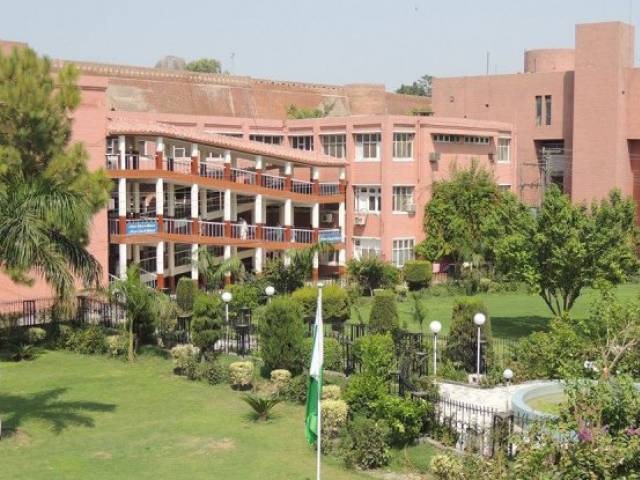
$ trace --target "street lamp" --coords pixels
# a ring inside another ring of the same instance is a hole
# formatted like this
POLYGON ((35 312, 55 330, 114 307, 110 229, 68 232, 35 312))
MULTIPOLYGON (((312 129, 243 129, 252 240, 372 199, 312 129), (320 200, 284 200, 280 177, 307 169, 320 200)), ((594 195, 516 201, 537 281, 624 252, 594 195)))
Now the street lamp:
POLYGON ((267 295, 268 303, 272 302, 271 301, 272 296, 275 294, 275 288, 272 286, 270 285, 265 288, 265 294, 267 295))
POLYGON ((221 296, 222 299, 225 304, 225 312, 226 334, 226 343, 225 347, 226 353, 229 353, 229 303, 233 300, 233 295, 229 291, 224 291, 221 296))
POLYGON ((479 312, 474 315, 473 320, 474 323, 477 327, 477 375, 476 380, 479 384, 480 378, 480 367, 481 345, 481 328, 484 324, 486 320, 486 316, 481 312, 479 312))
POLYGON ((507 385, 508 387, 510 384, 510 382, 514 375, 512 370, 508 368, 504 370, 503 375, 507 385))
POLYGON ((429 325, 429 330, 433 333, 434 337, 433 344, 433 374, 435 379, 437 372, 437 335, 441 330, 442 326, 439 321, 432 321, 429 325))

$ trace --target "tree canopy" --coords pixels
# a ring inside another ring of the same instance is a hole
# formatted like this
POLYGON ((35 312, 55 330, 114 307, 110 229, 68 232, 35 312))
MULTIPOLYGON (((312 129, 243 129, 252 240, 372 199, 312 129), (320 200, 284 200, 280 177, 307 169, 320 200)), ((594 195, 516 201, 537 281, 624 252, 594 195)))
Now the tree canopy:
POLYGON ((286 108, 287 118, 292 119, 320 118, 328 116, 332 110, 335 104, 326 105, 326 104, 321 107, 312 108, 308 107, 300 107, 294 104, 291 104, 286 108))
POLYGON ((424 75, 415 81, 411 84, 402 84, 396 91, 396 93, 403 94, 419 96, 426 96, 430 97, 432 94, 432 83, 433 77, 429 75, 424 75))
POLYGON ((186 64, 185 69, 189 71, 207 73, 222 73, 221 63, 217 59, 211 58, 203 58, 196 60, 192 61, 186 64))
POLYGON ((111 185, 103 171, 89 172, 87 165, 88 155, 82 143, 69 144, 71 136, 71 113, 80 103, 80 91, 76 84, 78 73, 73 64, 67 64, 55 73, 51 71, 51 62, 46 58, 40 58, 32 49, 20 48, 7 55, 0 54, 0 267, 15 281, 31 283, 33 273, 40 275, 52 286, 60 298, 71 299, 75 290, 75 279, 80 278, 88 285, 97 285, 101 270, 99 263, 86 249, 92 218, 107 202, 111 185))

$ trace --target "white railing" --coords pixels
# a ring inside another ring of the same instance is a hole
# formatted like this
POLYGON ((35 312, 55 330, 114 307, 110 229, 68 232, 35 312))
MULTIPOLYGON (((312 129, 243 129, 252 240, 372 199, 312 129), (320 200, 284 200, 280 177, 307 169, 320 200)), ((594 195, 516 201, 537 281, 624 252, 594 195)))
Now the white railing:
POLYGON ((256 229, 255 225, 251 225, 244 223, 239 223, 237 224, 231 224, 231 233, 233 238, 244 240, 252 240, 256 238, 256 229))
POLYGON ((119 168, 120 156, 117 154, 106 154, 106 166, 107 170, 118 170, 119 168))
POLYGON ((177 219, 165 218, 164 221, 164 229, 165 233, 185 235, 192 235, 192 219, 177 219))
POLYGON ((169 158, 166 163, 166 169, 172 171, 185 174, 191 174, 191 158, 169 158))
POLYGON ((200 235, 208 237, 224 237, 224 223, 218 222, 212 222, 204 221, 200 223, 200 235))
POLYGON ((231 168, 231 180, 236 183, 246 184, 251 185, 256 185, 256 173, 252 171, 235 168, 231 168))
POLYGON ((313 243, 313 230, 305 229, 292 229, 292 241, 296 243, 303 243, 308 244, 313 243))
POLYGON ((285 178, 283 177, 272 175, 267 174, 263 174, 261 182, 263 187, 271 189, 280 190, 284 190, 285 186, 285 178))
POLYGON ((340 193, 340 185, 337 183, 321 183, 319 184, 320 190, 320 195, 336 195, 340 193))
POLYGON ((262 226, 262 239, 266 241, 276 242, 280 242, 284 241, 285 237, 285 228, 281 227, 272 227, 262 226))
POLYGON ((309 182, 297 180, 292 180, 291 187, 291 191, 296 193, 307 194, 311 194, 313 189, 313 183, 309 182))
POLYGON ((219 165, 213 165, 205 163, 200 163, 200 176, 208 178, 219 179, 224 179, 224 168, 219 165))

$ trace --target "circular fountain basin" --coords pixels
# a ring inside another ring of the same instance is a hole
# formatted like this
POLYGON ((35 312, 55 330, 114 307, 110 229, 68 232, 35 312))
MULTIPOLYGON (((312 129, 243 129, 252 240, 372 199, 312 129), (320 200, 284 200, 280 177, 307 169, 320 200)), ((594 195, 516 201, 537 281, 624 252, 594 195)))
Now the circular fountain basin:
POLYGON ((512 401, 512 407, 515 414, 519 416, 525 416, 533 420, 553 419, 558 416, 552 412, 565 400, 564 387, 563 382, 557 381, 546 381, 530 385, 525 386, 519 389, 513 394, 512 401))

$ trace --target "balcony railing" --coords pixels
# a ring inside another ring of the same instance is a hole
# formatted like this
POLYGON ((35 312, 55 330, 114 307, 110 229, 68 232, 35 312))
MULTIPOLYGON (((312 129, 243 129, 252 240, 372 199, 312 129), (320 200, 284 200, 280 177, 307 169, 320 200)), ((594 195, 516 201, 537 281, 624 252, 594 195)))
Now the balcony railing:
POLYGON ((207 237, 224 237, 224 223, 220 222, 215 222, 201 221, 200 224, 200 235, 207 237))
POLYGON ((313 236, 314 231, 307 229, 292 229, 292 241, 296 243, 302 243, 309 244, 313 243, 313 236))
POLYGON ((319 185, 320 191, 320 195, 336 195, 340 193, 340 185, 337 183, 328 183, 324 182, 326 183, 320 183, 319 185))
POLYGON ((283 242, 285 238, 285 228, 279 227, 270 227, 262 226, 262 239, 266 241, 275 242, 283 242))
POLYGON ((285 190, 285 177, 275 176, 276 175, 262 174, 262 186, 266 188, 277 190, 285 190))
POLYGON ((235 168, 231 168, 231 180, 236 183, 244 184, 249 185, 256 185, 256 173, 252 171, 235 168))
POLYGON ((200 176, 208 178, 218 179, 222 180, 224 177, 224 168, 219 165, 212 165, 205 163, 200 163, 200 176))
POLYGON ((297 180, 293 179, 291 184, 291 188, 292 192, 304 194, 311 194, 313 189, 313 183, 309 182, 297 180))
POLYGON ((256 226, 243 223, 235 223, 231 225, 231 234, 232 238, 236 239, 245 240, 252 240, 256 239, 256 226))
POLYGON ((165 233, 173 234, 186 235, 192 235, 192 219, 164 219, 164 229, 165 233))

